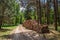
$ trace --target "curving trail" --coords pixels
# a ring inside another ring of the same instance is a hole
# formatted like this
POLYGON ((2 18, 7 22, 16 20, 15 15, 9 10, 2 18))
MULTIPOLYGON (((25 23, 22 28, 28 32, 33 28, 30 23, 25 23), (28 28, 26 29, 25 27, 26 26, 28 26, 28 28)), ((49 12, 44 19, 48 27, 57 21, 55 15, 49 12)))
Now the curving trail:
MULTIPOLYGON (((49 39, 44 36, 46 35, 36 33, 35 31, 29 30, 25 28, 21 25, 18 25, 20 26, 16 26, 18 27, 11 32, 11 33, 13 36, 12 35, 12 40, 47 40, 49 39)), ((54 38, 54 40, 55 40, 55 39, 54 38)))

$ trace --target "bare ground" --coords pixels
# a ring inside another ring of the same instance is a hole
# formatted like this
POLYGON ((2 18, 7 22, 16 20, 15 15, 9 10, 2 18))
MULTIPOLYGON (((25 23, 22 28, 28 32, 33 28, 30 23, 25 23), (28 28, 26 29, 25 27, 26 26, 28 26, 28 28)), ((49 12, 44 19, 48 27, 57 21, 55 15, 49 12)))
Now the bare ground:
POLYGON ((10 34, 8 38, 10 39, 8 40, 12 39, 10 40, 60 40, 58 35, 53 33, 41 34, 36 33, 35 31, 29 30, 24 27, 21 25, 20 25, 16 27, 17 28, 13 30, 10 34))

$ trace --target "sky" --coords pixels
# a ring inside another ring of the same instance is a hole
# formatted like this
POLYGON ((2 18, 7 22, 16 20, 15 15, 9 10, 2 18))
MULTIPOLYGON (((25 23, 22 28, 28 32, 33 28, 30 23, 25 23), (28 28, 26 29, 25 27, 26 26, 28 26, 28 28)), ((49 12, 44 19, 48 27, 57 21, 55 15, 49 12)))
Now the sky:
MULTIPOLYGON (((47 2, 47 0, 41 0, 41 1, 43 4, 47 2), (45 1, 45 2, 44 3, 44 1, 45 1)), ((28 1, 26 0, 20 0, 24 2, 22 3, 26 3, 28 1)), ((19 8, 22 10, 25 10, 25 8, 23 7, 19 8)), ((26 6, 26 4, 22 4, 25 6, 26 6)), ((19 0, 16 1, 19 3, 19 0)))
POLYGON ((45 1, 46 4, 46 0, 43 0, 40 1, 43 3, 45 2, 43 1, 45 1))
MULTIPOLYGON (((24 13, 25 8, 24 7, 20 7, 20 11, 23 11, 24 13)), ((26 0, 21 0, 24 2, 22 3, 26 3, 26 0)), ((44 0, 41 0, 42 3, 44 3, 44 0)), ((22 4, 25 6, 26 4, 22 4)), ((16 1, 19 2, 19 0, 16 1)), ((46 0, 45 0, 45 4, 46 2, 46 0)))
MULTIPOLYGON (((24 2, 25 1, 26 2, 28 0, 20 0, 24 2)), ((41 2, 44 2, 44 0, 41 0, 41 2)), ((15 0, 18 2, 19 2, 19 0, 15 0)), ((46 0, 45 1, 46 3, 46 0)))

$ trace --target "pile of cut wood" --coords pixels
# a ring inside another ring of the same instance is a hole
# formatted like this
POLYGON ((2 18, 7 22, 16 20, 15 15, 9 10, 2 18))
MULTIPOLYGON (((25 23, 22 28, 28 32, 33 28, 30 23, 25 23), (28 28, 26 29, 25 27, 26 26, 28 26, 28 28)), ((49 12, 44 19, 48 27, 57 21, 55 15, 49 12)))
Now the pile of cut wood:
POLYGON ((26 20, 23 24, 24 27, 28 29, 33 30, 39 33, 49 33, 48 25, 44 24, 43 25, 41 24, 37 24, 39 23, 35 20, 26 20))

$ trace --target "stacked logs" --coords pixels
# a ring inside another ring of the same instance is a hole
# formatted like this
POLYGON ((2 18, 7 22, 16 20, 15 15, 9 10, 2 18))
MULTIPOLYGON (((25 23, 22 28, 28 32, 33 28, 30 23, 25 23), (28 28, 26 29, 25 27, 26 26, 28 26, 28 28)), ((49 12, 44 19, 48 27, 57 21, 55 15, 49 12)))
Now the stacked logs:
POLYGON ((23 24, 24 27, 28 29, 33 30, 39 33, 48 33, 49 32, 48 25, 43 24, 45 25, 37 24, 39 23, 35 20, 26 20, 23 24))

